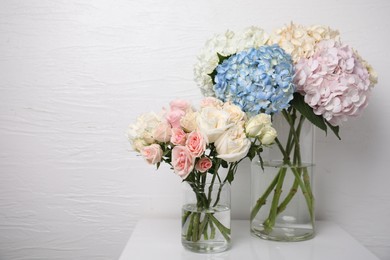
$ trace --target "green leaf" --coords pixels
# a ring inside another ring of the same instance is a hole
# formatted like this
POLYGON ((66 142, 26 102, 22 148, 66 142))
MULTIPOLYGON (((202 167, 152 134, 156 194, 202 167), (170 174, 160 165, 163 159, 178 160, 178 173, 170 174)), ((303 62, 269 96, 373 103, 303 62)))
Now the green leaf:
POLYGON ((227 181, 229 182, 230 185, 233 181, 234 179, 234 171, 230 170, 228 173, 226 179, 227 177, 227 181))
POLYGON ((294 93, 294 97, 292 101, 291 100, 291 105, 313 124, 327 133, 327 125, 326 127, 325 121, 323 117, 315 114, 310 106, 304 101, 304 97, 300 94, 298 93, 294 93))
POLYGON ((335 126, 331 125, 328 121, 325 120, 325 122, 337 137, 340 141, 341 139, 339 135, 339 126, 335 126))
POLYGON ((228 168, 228 163, 226 161, 222 160, 221 161, 221 166, 224 168, 228 168))
POLYGON ((248 158, 252 161, 255 156, 256 156, 258 147, 257 145, 252 145, 249 150, 248 154, 247 155, 248 158))

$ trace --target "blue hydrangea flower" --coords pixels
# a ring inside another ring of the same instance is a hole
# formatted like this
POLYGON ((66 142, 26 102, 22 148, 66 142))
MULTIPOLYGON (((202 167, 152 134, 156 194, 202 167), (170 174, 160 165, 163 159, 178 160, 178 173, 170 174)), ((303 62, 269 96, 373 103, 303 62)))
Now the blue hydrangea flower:
POLYGON ((244 111, 252 115, 258 114, 262 112, 269 114, 278 112, 289 107, 289 103, 293 98, 293 94, 295 91, 295 87, 293 83, 293 78, 294 72, 292 60, 290 55, 277 45, 270 46, 262 46, 256 49, 253 48, 233 55, 226 59, 216 68, 217 74, 215 80, 214 90, 217 98, 223 101, 231 101, 240 107, 244 111))

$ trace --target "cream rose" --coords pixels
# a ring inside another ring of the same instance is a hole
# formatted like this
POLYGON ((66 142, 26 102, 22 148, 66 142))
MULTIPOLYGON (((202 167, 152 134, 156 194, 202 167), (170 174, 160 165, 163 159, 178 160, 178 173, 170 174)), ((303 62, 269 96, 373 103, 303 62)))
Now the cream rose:
POLYGON ((141 152, 142 148, 145 148, 143 147, 150 145, 147 143, 142 139, 135 139, 130 141, 131 144, 133 149, 138 152, 141 152))
POLYGON ((131 124, 128 128, 127 135, 129 140, 133 145, 135 142, 135 140, 139 140, 136 142, 141 143, 139 142, 146 144, 146 145, 154 143, 155 141, 153 137, 153 133, 154 131, 157 127, 163 120, 161 117, 154 113, 146 113, 139 116, 134 124, 131 124))
POLYGON ((240 125, 234 125, 226 131, 215 141, 215 145, 218 155, 217 157, 222 159, 228 162, 234 162, 238 161, 243 158, 247 155, 250 148, 251 144, 250 140, 245 136, 244 128, 240 125))
POLYGON ((223 106, 223 110, 229 113, 229 122, 236 124, 240 124, 245 123, 242 121, 246 119, 246 115, 241 109, 241 108, 234 104, 230 102, 226 102, 223 106))
POLYGON ((258 137, 258 138, 263 145, 268 145, 272 144, 277 136, 277 134, 276 130, 272 127, 268 125, 262 129, 261 133, 258 137))
POLYGON ((209 142, 209 143, 213 143, 218 138, 230 127, 235 124, 230 123, 229 120, 230 114, 225 111, 212 107, 206 107, 201 110, 199 115, 197 118, 197 124, 200 131, 205 134, 209 142))
POLYGON ((181 127, 188 133, 196 130, 197 128, 197 123, 196 121, 199 114, 198 112, 194 111, 191 109, 189 109, 185 115, 181 118, 180 123, 181 127))
POLYGON ((259 136, 262 132, 262 129, 266 126, 270 126, 271 124, 271 116, 267 114, 261 113, 251 118, 246 122, 245 127, 245 131, 248 137, 255 137, 259 136))

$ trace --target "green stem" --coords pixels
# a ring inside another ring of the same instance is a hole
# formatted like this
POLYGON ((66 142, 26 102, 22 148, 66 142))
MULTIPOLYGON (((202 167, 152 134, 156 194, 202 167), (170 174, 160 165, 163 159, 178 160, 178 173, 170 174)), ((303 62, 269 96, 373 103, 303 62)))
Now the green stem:
POLYGON ((283 161, 284 163, 289 160, 289 155, 287 154, 280 141, 278 138, 275 138, 275 141, 283 156, 283 161))
POLYGON ((292 170, 296 180, 298 180, 299 184, 305 198, 309 211, 312 223, 314 222, 314 210, 312 200, 312 196, 309 194, 305 185, 300 177, 299 173, 296 169, 296 168, 290 166, 292 170))
POLYGON ((210 239, 214 239, 215 238, 216 230, 214 225, 213 222, 209 221, 210 229, 211 230, 210 233, 210 239))
POLYGON ((236 162, 234 163, 230 163, 228 173, 226 177, 222 183, 221 182, 218 191, 218 193, 215 201, 213 205, 214 208, 219 203, 221 192, 223 187, 226 183, 229 175, 230 173, 234 175, 237 169, 238 163, 240 162, 236 162))
POLYGON ((190 211, 186 211, 183 213, 182 220, 182 228, 184 226, 188 219, 188 218, 191 214, 191 212, 190 211))
POLYGON ((208 237, 207 226, 209 225, 209 221, 207 221, 205 225, 204 232, 203 231, 204 240, 208 240, 209 238, 208 237))
POLYGON ((193 226, 192 237, 192 241, 194 242, 198 241, 199 224, 200 218, 200 213, 193 213, 195 214, 193 226))
POLYGON ((257 201, 255 205, 251 211, 251 216, 250 220, 252 221, 256 216, 261 208, 266 202, 266 200, 276 185, 278 181, 280 174, 281 169, 280 169, 278 174, 275 177, 271 183, 263 194, 257 201))
POLYGON ((230 238, 231 230, 223 225, 224 224, 220 223, 218 219, 213 216, 214 215, 210 213, 208 214, 211 220, 219 230, 226 240, 226 241, 230 241, 230 238))
POLYGON ((211 203, 211 198, 214 182, 215 182, 215 178, 216 178, 218 174, 218 170, 220 165, 221 159, 217 159, 216 164, 214 168, 214 173, 212 179, 212 180, 209 187, 207 199, 208 203, 207 202, 207 207, 209 207, 211 203))
POLYGON ((295 179, 293 184, 287 196, 286 197, 278 207, 277 210, 277 215, 284 211, 286 208, 288 204, 292 199, 296 193, 298 189, 299 184, 298 180, 295 179))
POLYGON ((273 198, 269 215, 268 219, 263 223, 265 232, 267 233, 271 232, 274 226, 276 219, 277 214, 277 210, 281 193, 282 193, 282 188, 287 169, 286 167, 283 167, 278 179, 273 198))
POLYGON ((207 237, 207 232, 205 232, 207 225, 207 224, 209 220, 208 214, 205 214, 205 216, 203 220, 200 225, 199 230, 198 236, 198 240, 200 239, 202 234, 206 234, 207 237))
POLYGON ((283 161, 286 166, 280 169, 277 175, 262 196, 257 202, 251 213, 251 221, 254 219, 260 209, 265 203, 267 198, 276 185, 275 191, 268 218, 264 222, 264 231, 268 233, 271 232, 275 224, 276 218, 278 214, 285 210, 288 204, 293 199, 299 187, 301 189, 306 201, 311 219, 312 223, 314 223, 314 200, 310 184, 309 173, 308 175, 307 167, 302 167, 302 163, 300 145, 300 136, 303 124, 305 118, 301 115, 297 126, 295 129, 295 122, 297 118, 295 109, 281 112, 290 126, 289 134, 285 149, 277 137, 275 141, 279 148, 283 156, 283 161), (281 196, 284 179, 288 168, 290 168, 294 175, 295 179, 293 184, 284 200, 279 205, 279 201, 281 196), (290 153, 294 150, 293 160, 291 162, 290 153))
POLYGON ((194 217, 194 213, 192 213, 190 218, 190 222, 187 230, 186 239, 187 241, 191 241, 192 234, 193 228, 194 217))

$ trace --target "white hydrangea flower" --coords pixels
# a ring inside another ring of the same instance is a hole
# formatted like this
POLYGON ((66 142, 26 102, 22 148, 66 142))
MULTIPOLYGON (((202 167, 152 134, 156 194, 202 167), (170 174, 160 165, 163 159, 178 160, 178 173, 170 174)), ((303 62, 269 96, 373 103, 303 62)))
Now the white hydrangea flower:
POLYGON ((256 48, 266 44, 269 36, 265 32, 264 30, 258 27, 250 27, 237 34, 232 31, 227 31, 223 34, 218 34, 208 40, 198 56, 194 69, 195 81, 199 86, 203 95, 214 97, 213 85, 211 77, 209 76, 217 66, 219 61, 217 53, 223 56, 228 56, 243 50, 251 48, 256 48))
POLYGON ((340 37, 339 32, 330 28, 325 26, 317 25, 306 27, 292 23, 290 25, 286 26, 275 31, 270 37, 270 44, 278 44, 282 48, 288 53, 290 54, 292 58, 295 63, 301 58, 309 58, 315 53, 316 44, 323 40, 331 40, 340 41, 340 37))

